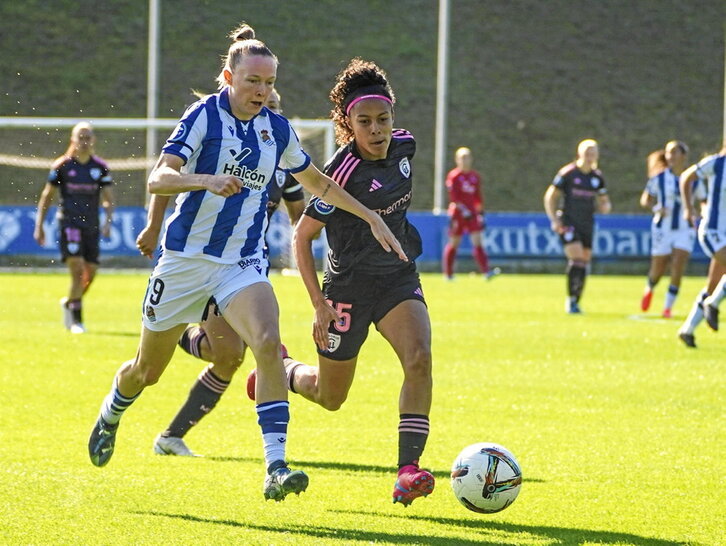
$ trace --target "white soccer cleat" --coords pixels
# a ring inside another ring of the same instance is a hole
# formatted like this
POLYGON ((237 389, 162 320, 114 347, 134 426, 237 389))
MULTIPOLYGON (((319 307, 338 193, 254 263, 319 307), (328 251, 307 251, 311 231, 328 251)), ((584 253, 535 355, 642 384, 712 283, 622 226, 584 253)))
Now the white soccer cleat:
POLYGON ((160 435, 155 438, 153 449, 155 453, 161 455, 172 455, 194 457, 200 456, 191 451, 185 443, 182 438, 176 437, 164 437, 160 435))
POLYGON ((75 334, 82 334, 86 333, 86 330, 82 323, 75 323, 70 326, 70 333, 75 334))
POLYGON ((64 297, 59 300, 59 304, 62 310, 62 319, 64 327, 69 331, 72 325, 72 315, 71 310, 67 308, 68 297, 64 297))

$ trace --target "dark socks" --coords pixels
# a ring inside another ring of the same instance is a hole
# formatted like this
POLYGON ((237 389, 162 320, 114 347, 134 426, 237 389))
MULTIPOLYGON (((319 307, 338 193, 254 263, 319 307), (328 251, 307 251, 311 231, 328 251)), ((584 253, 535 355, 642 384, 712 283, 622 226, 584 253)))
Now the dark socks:
POLYGON ((206 338, 206 334, 203 329, 197 326, 188 326, 179 340, 178 344, 184 351, 191 355, 201 359, 201 343, 206 338))
POLYGON ((582 294, 584 288, 586 275, 586 263, 581 261, 573 261, 568 262, 567 272, 568 286, 568 294, 574 301, 578 302, 582 294))
POLYGON ((70 310, 72 318, 72 322, 75 324, 82 324, 82 299, 76 299, 74 300, 67 300, 66 307, 70 310))
POLYGON ((209 368, 205 368, 191 389, 186 401, 162 436, 167 437, 177 437, 182 438, 200 419, 214 408, 228 386, 230 382, 222 380, 215 376, 209 368))
POLYGON ((418 465, 418 462, 424 450, 429 432, 429 421, 428 416, 415 414, 400 414, 399 431, 399 446, 398 465, 399 469, 404 466, 413 464, 418 465))

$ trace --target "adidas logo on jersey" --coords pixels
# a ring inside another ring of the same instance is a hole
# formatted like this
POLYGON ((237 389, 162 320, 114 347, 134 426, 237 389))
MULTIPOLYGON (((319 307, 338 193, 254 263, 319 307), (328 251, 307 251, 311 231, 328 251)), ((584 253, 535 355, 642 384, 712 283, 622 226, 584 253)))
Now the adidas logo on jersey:
POLYGON ((371 185, 369 189, 369 192, 373 192, 381 188, 382 186, 382 184, 375 179, 373 179, 371 185))

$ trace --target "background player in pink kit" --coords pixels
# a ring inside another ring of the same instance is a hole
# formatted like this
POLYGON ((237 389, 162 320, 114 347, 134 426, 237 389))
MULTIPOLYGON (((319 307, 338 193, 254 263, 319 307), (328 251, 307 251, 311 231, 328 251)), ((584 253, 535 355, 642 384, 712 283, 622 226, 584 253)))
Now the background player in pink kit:
POLYGON ((444 249, 443 264, 444 273, 448 279, 453 278, 453 274, 457 251, 463 234, 468 232, 472 243, 474 256, 481 273, 489 278, 501 272, 499 268, 489 269, 488 257, 484 248, 482 235, 485 228, 484 219, 484 202, 481 185, 482 180, 480 174, 472 168, 472 155, 469 148, 461 147, 455 152, 455 161, 457 166, 448 173, 446 182, 450 203, 447 211, 450 218, 449 240, 444 249))
POLYGON ((97 272, 99 251, 99 236, 109 237, 114 208, 111 175, 105 162, 94 154, 95 135, 90 124, 83 122, 73 127, 69 146, 66 152, 54 162, 39 201, 35 222, 34 238, 41 245, 46 244, 43 223, 57 190, 61 190, 57 216, 59 223, 60 245, 62 257, 68 268, 71 278, 68 296, 61 300, 64 324, 73 334, 85 333, 82 317, 82 297, 89 288, 97 272), (98 204, 104 208, 106 217, 103 227, 99 227, 98 204))

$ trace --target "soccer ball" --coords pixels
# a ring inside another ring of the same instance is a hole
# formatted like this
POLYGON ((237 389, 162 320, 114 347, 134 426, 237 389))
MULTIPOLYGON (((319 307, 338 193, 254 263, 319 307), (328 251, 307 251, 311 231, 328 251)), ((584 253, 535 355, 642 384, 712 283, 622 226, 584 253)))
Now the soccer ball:
POLYGON ((480 513, 493 513, 501 511, 514 502, 520 490, 522 482, 522 474, 518 463, 514 455, 503 446, 493 443, 477 443, 464 448, 453 463, 451 474, 451 483, 455 496, 467 509, 480 513))

